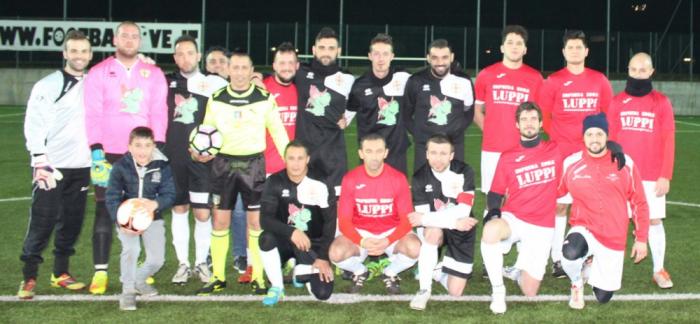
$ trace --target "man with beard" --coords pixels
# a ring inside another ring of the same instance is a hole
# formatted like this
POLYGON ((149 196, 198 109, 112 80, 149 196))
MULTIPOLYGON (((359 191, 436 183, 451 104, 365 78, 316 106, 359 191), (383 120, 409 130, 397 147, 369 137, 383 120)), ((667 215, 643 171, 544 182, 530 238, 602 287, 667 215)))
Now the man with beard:
POLYGON ((670 189, 670 182, 673 172, 675 144, 675 126, 673 110, 669 99, 659 91, 653 89, 651 79, 654 72, 651 57, 645 53, 638 53, 630 59, 626 89, 614 97, 609 111, 610 135, 613 140, 617 140, 637 163, 650 212, 649 245, 653 263, 653 281, 661 288, 670 288, 674 285, 664 266, 666 236, 662 221, 666 216, 666 195, 670 189))
POLYGON ((84 288, 85 284, 77 281, 69 272, 69 257, 75 253, 74 245, 78 237, 83 224, 88 187, 90 180, 90 154, 85 133, 83 98, 83 79, 85 70, 92 57, 90 42, 81 31, 69 31, 65 38, 63 56, 66 61, 66 67, 43 78, 34 85, 27 106, 24 128, 27 148, 31 155, 31 166, 33 170, 33 182, 30 218, 20 259, 24 262, 23 277, 18 293, 19 299, 33 299, 39 265, 43 260, 41 254, 48 244, 52 231, 56 230, 54 242, 55 248, 53 252, 55 256, 51 282, 52 287, 79 290, 84 288))
POLYGON ((348 172, 343 178, 341 193, 338 203, 337 220, 340 233, 331 244, 329 251, 330 260, 338 267, 353 274, 350 293, 359 293, 369 275, 369 271, 363 263, 367 256, 378 256, 384 254, 389 255, 390 265, 383 270, 381 278, 389 294, 400 294, 400 282, 399 273, 413 266, 417 260, 420 248, 420 241, 416 235, 412 233, 408 216, 413 210, 410 190, 405 175, 383 162, 388 153, 385 140, 381 135, 372 133, 365 136, 360 142, 359 156, 365 163, 348 172))
POLYGON ((185 284, 194 271, 202 282, 208 282, 211 274, 206 262, 210 244, 211 226, 210 220, 209 181, 210 163, 198 163, 192 160, 189 151, 189 135, 195 127, 202 123, 207 100, 212 92, 226 86, 226 82, 218 76, 205 76, 199 71, 198 64, 201 58, 195 39, 187 34, 175 40, 175 51, 173 57, 178 70, 165 76, 169 87, 167 103, 169 110, 165 152, 173 172, 176 188, 176 198, 172 211, 171 231, 175 250, 179 265, 171 281, 175 284, 185 284), (194 237, 195 241, 195 268, 191 268, 189 260, 190 232, 189 211, 191 205, 195 219, 194 237))
POLYGON ((314 57, 310 64, 301 65, 295 76, 295 82, 298 92, 298 114, 296 132, 296 137, 308 148, 311 159, 309 167, 323 174, 322 180, 334 189, 336 197, 340 194, 340 184, 347 167, 346 149, 343 130, 347 124, 344 115, 348 98, 354 79, 350 73, 341 70, 336 61, 341 53, 337 34, 331 28, 325 27, 318 32, 312 50, 314 57))
POLYGON ((348 103, 348 110, 357 112, 357 118, 358 140, 370 133, 378 133, 385 138, 389 152, 386 163, 407 175, 407 168, 406 153, 409 143, 401 113, 404 109, 403 98, 405 86, 410 74, 399 68, 390 65, 394 57, 392 37, 386 34, 377 34, 370 42, 368 57, 371 62, 371 69, 354 82, 348 103))
POLYGON ((649 229, 649 210, 638 166, 627 156, 625 166, 620 169, 611 159, 611 154, 606 144, 608 135, 608 123, 604 113, 587 116, 583 122, 583 138, 585 149, 566 158, 558 190, 560 195, 569 194, 573 199, 571 216, 569 220, 570 230, 564 241, 562 265, 571 281, 571 294, 568 306, 576 310, 585 308, 584 293, 584 286, 587 282, 591 287, 598 303, 608 303, 615 292, 621 288, 626 243, 630 217, 635 224, 635 239, 630 255, 637 264, 647 256, 647 241, 649 229))
POLYGON ((526 45, 528 37, 527 31, 520 25, 510 25, 505 27, 502 33, 502 44, 500 48, 503 55, 502 61, 489 66, 480 72, 475 82, 476 103, 475 108, 474 121, 483 131, 481 158, 481 189, 483 193, 488 193, 500 155, 507 150, 518 146, 519 136, 517 129, 512 124, 514 113, 520 103, 528 101, 537 103, 537 95, 543 79, 539 72, 523 63, 523 58, 527 51, 526 45))
MULTIPOLYGON (((587 46, 585 33, 578 30, 567 31, 563 39, 563 47, 562 52, 566 62, 566 67, 550 75, 542 85, 538 102, 542 108, 543 116, 543 128, 552 141, 556 142, 564 157, 581 150, 582 138, 579 128, 584 118, 589 115, 607 111, 612 95, 612 89, 610 83, 604 74, 585 67, 585 61, 589 50, 587 46)), ((551 253, 552 263, 552 276, 562 278, 566 276, 561 266, 561 248, 566 230, 566 222, 567 210, 571 203, 564 198, 557 203, 557 215, 551 253)))
POLYGON ((515 279, 524 295, 532 297, 536 295, 545 272, 553 233, 558 181, 561 169, 562 157, 556 143, 542 140, 539 135, 542 124, 542 115, 538 106, 531 102, 524 102, 517 107, 515 114, 515 125, 520 134, 520 145, 502 153, 495 171, 495 177, 487 197, 488 213, 485 217, 480 249, 492 289, 491 311, 495 314, 502 314, 506 312, 506 291, 503 279, 503 254, 508 253, 514 244, 518 244, 518 255, 515 265, 515 279))
POLYGON ((108 282, 107 270, 114 227, 105 206, 104 196, 112 164, 126 153, 130 131, 136 127, 143 126, 150 127, 154 133, 156 143, 160 148, 164 144, 167 125, 167 84, 163 73, 157 66, 145 63, 137 57, 141 39, 140 27, 135 23, 130 21, 124 21, 117 26, 113 43, 116 48, 115 56, 109 57, 91 69, 85 81, 85 118, 88 143, 92 152, 91 180, 95 186, 96 214, 93 231, 93 260, 95 271, 89 291, 94 294, 105 294, 108 282))
POLYGON ((455 150, 455 160, 464 161, 464 134, 473 119, 474 92, 471 79, 454 64, 454 54, 446 39, 436 39, 431 43, 426 57, 430 67, 418 72, 410 77, 406 85, 405 108, 403 115, 406 120, 406 127, 412 135, 415 144, 414 161, 414 170, 420 169, 426 162, 426 142, 428 137, 437 133, 442 133, 447 135, 453 143, 455 150))

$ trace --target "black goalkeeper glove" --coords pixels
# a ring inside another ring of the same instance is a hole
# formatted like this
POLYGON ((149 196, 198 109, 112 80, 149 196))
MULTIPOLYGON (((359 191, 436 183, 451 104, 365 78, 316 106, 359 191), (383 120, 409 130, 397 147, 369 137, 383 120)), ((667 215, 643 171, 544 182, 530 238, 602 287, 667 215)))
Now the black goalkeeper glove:
POLYGON ((484 224, 495 218, 501 218, 501 210, 498 208, 494 208, 488 211, 488 212, 484 218, 484 224))
POLYGON ((607 141, 606 145, 607 147, 611 152, 611 160, 614 164, 617 160, 617 169, 620 170, 626 165, 626 161, 625 154, 624 154, 622 146, 618 143, 614 141, 607 141))

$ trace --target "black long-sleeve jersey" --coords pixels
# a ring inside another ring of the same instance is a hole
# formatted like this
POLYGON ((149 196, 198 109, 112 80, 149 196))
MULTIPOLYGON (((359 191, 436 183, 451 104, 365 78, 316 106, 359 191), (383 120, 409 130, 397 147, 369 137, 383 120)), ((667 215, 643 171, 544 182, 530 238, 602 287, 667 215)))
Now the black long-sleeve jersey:
POLYGON ((336 226, 336 217, 334 199, 329 194, 329 189, 326 184, 307 175, 300 183, 296 183, 289 179, 285 169, 271 175, 266 181, 261 200, 261 211, 260 222, 262 229, 284 237, 290 238, 294 230, 298 229, 306 233, 310 240, 319 244, 321 251, 316 251, 321 259, 328 260, 328 249, 335 236, 336 226))
POLYGON ((473 192, 475 189, 475 174, 472 168, 467 164, 461 161, 452 160, 449 167, 450 175, 446 173, 442 176, 448 179, 439 179, 427 163, 414 173, 411 186, 414 206, 425 205, 429 205, 431 211, 437 211, 452 205, 457 205, 459 193, 466 192, 473 192), (461 188, 457 189, 450 186, 450 181, 456 181, 462 184, 461 188), (462 179, 454 179, 459 176, 462 179))

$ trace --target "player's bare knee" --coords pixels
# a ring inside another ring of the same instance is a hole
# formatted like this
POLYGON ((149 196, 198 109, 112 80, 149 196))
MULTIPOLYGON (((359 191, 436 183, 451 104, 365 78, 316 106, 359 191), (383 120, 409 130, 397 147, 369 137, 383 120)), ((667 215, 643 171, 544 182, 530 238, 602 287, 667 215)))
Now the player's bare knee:
POLYGON ((504 230, 506 223, 501 219, 493 219, 485 224, 482 235, 482 242, 487 243, 496 243, 502 240, 502 234, 504 230))
POLYGON ((565 239, 562 248, 562 253, 564 257, 568 260, 575 260, 584 257, 588 252, 588 246, 586 241, 583 235, 579 233, 570 233, 565 239))
POLYGON ((418 258, 420 251, 421 243, 419 239, 414 234, 410 233, 400 240, 396 247, 396 252, 401 253, 405 255, 410 258, 414 259, 418 258))
POLYGON ((662 224, 662 219, 650 219, 650 225, 658 225, 662 224))
POLYGON ((210 213, 208 209, 200 208, 196 208, 192 210, 195 217, 198 221, 203 222, 208 221, 210 217, 210 213))
POLYGON ((560 217, 564 216, 565 217, 568 213, 568 209, 569 205, 567 204, 561 204, 557 203, 556 208, 556 215, 560 217))
POLYGON ((189 205, 187 204, 183 205, 181 205, 173 206, 172 211, 179 214, 188 212, 189 208, 189 205))
POLYGON ((440 245, 442 244, 443 236, 442 229, 436 228, 425 228, 425 230, 423 234, 424 240, 428 243, 434 245, 440 245))

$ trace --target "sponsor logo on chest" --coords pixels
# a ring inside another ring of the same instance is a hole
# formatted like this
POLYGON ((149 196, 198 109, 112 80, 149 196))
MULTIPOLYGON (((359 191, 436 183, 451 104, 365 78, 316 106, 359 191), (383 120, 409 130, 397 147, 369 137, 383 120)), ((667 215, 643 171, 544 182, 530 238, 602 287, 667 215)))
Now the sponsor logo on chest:
POLYGON ((390 216, 394 214, 393 209, 393 198, 356 198, 355 201, 358 214, 364 217, 371 217, 378 218, 390 216))
POLYGON ((599 94, 596 92, 570 92, 562 94, 562 99, 563 109, 566 111, 593 111, 597 110, 598 106, 598 100, 599 94))
POLYGON ((529 99, 530 89, 518 86, 509 85, 505 84, 494 84, 492 88, 492 94, 494 103, 506 104, 515 105, 526 101, 529 99))
POLYGON ((654 129, 655 113, 651 112, 627 111, 622 111, 620 114, 622 129, 626 130, 644 132, 653 132, 654 129))
POLYGON ((542 184, 554 181, 556 175, 555 164, 554 160, 548 160, 538 163, 536 163, 521 167, 515 170, 515 175, 520 188, 528 187, 533 185, 542 184))

